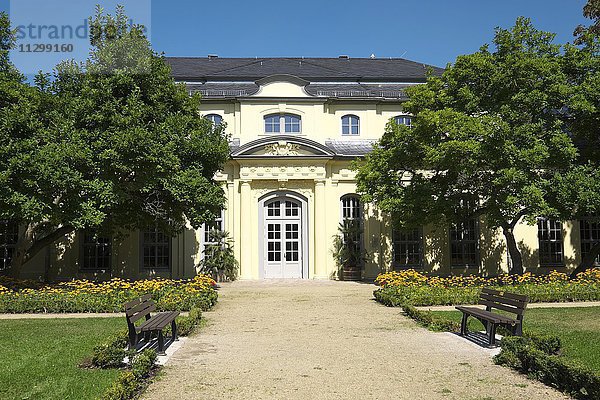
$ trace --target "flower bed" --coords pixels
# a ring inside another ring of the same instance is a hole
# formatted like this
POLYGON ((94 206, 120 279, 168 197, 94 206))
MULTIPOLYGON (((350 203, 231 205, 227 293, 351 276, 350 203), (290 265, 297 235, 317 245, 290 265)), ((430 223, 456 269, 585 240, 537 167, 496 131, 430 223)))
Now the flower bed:
POLYGON ((581 301, 595 301, 600 300, 600 268, 595 268, 579 274, 576 279, 570 281, 567 274, 554 271, 547 275, 535 275, 528 273, 521 275, 503 275, 496 277, 488 278, 477 276, 460 276, 442 277, 430 276, 411 270, 381 274, 377 277, 376 283, 382 287, 374 292, 375 298, 382 303, 389 306, 396 306, 404 304, 419 306, 468 304, 475 304, 478 300, 482 287, 496 288, 516 293, 527 295, 531 302, 558 302, 581 301))
POLYGON ((93 282, 85 280, 77 280, 51 285, 41 286, 37 283, 22 281, 15 281, 8 278, 0 277, 0 313, 48 313, 71 312, 122 312, 125 303, 150 292, 159 311, 168 310, 188 311, 194 307, 204 310, 210 309, 217 302, 216 282, 212 279, 203 275, 199 275, 191 279, 185 280, 175 280, 161 279, 130 281, 117 278, 104 282, 93 282))

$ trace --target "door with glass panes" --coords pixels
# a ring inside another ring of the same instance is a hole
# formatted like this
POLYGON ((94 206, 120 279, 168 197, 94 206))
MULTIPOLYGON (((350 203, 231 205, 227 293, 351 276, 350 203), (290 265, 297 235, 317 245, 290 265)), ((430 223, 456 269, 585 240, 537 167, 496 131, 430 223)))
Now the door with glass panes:
POLYGON ((264 217, 264 278, 302 278, 302 208, 300 202, 289 198, 278 198, 265 202, 264 217))

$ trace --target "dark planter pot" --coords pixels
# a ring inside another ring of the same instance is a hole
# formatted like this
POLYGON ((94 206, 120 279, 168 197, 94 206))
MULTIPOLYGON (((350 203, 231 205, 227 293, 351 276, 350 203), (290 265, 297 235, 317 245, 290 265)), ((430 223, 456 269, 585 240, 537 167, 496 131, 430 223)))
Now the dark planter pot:
POLYGON ((344 266, 342 272, 342 279, 345 281, 360 281, 362 277, 361 276, 361 267, 357 266, 344 266))

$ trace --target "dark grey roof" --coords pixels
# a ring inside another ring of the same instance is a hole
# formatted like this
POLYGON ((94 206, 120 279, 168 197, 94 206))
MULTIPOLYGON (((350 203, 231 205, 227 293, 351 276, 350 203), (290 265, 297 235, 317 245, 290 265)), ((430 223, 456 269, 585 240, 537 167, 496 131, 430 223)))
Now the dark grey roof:
POLYGON ((444 69, 400 58, 385 59, 381 58, 236 58, 216 58, 166 57, 166 62, 171 66, 173 75, 176 80, 195 81, 254 81, 268 76, 280 74, 289 74, 313 82, 323 81, 368 82, 424 82, 428 68, 433 69, 434 74, 441 74, 444 69))
POLYGON ((208 82, 204 83, 195 83, 187 84, 187 87, 190 93, 200 92, 203 96, 210 97, 240 97, 254 95, 259 89, 259 85, 254 83, 232 82, 208 82))
MULTIPOLYGON (((312 96, 334 98, 363 98, 370 97, 391 98, 404 100, 407 99, 404 89, 411 85, 405 84, 368 84, 352 83, 348 84, 338 83, 312 83, 305 87, 306 92, 312 96)), ((205 83, 188 83, 187 87, 190 93, 198 92, 207 97, 214 98, 250 96, 257 93, 260 86, 254 83, 234 82, 207 82, 205 83)))
POLYGON ((363 84, 359 83, 351 84, 312 83, 304 88, 310 94, 315 96, 332 97, 379 97, 390 98, 407 99, 404 89, 411 85, 403 84, 363 84))
POLYGON ((238 138, 233 138, 229 143, 230 151, 231 153, 235 153, 240 147, 240 139, 238 138))
POLYGON ((336 155, 349 157, 352 156, 357 156, 355 157, 363 156, 369 153, 373 150, 373 145, 377 142, 374 140, 351 140, 353 141, 345 140, 329 140, 325 142, 325 146, 332 150, 336 155))

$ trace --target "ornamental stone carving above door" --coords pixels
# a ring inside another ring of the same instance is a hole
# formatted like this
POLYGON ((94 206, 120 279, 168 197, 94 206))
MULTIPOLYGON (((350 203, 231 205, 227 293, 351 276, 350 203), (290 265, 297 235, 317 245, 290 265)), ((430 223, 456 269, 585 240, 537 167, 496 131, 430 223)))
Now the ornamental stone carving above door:
POLYGON ((289 143, 285 141, 280 141, 277 143, 265 145, 264 149, 267 155, 284 156, 295 156, 299 155, 300 147, 298 144, 289 143))

